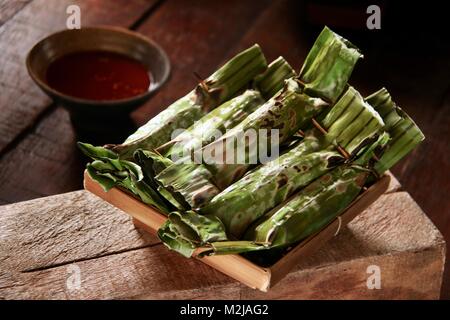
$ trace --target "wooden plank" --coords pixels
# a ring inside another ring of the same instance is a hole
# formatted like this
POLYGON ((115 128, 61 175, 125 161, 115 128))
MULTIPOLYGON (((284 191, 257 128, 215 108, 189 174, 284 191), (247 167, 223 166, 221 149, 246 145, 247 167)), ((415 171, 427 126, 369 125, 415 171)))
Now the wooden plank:
POLYGON ((130 193, 118 188, 113 188, 106 193, 101 186, 89 176, 86 170, 84 173, 84 188, 109 203, 115 207, 120 209, 131 216, 135 225, 135 220, 139 221, 152 230, 153 230, 153 234, 164 224, 168 217, 166 216, 154 208, 144 203, 137 198, 131 195, 130 193))
POLYGON ((69 114, 63 108, 57 108, 50 117, 46 117, 16 148, 5 154, 0 160, 0 180, 4 184, 0 191, 0 198, 9 203, 55 194, 66 192, 82 188, 81 178, 85 163, 75 145, 76 139, 70 125, 69 114))
POLYGON ((26 273, 3 275, 4 271, 0 271, 0 298, 11 299, 142 299, 146 298, 161 299, 239 299, 240 285, 227 277, 198 261, 191 259, 185 259, 175 253, 168 251, 162 244, 152 247, 105 256, 97 259, 81 261, 68 265, 26 273), (66 285, 74 266, 80 270, 81 290, 72 290, 66 285))
POLYGON ((419 252, 396 252, 385 255, 375 255, 369 258, 351 260, 317 268, 305 269, 292 273, 266 294, 243 289, 241 299, 336 299, 349 299, 353 300, 364 299, 381 299, 386 300, 411 299, 415 300, 430 299, 439 299, 439 295, 442 278, 443 258, 443 245, 442 247, 419 252), (367 284, 368 274, 366 269, 370 266, 378 266, 381 271, 381 289, 368 289, 367 284))
POLYGON ((1 0, 0 3, 0 26, 2 25, 12 17, 24 7, 32 1, 30 0, 1 0))
POLYGON ((406 192, 402 192, 385 195, 359 216, 333 240, 328 243, 312 256, 299 264, 294 271, 266 294, 251 290, 197 261, 184 258, 149 240, 144 240, 132 227, 132 223, 124 214, 84 191, 69 193, 0 207, 0 298, 50 298, 76 299, 93 298, 253 298, 394 298, 429 299, 438 297, 442 278, 445 244, 439 232, 406 192), (365 286, 367 278, 366 268, 373 264, 381 267, 382 290, 368 290, 365 286), (71 268, 74 264, 81 270, 81 290, 71 290, 66 285, 68 279, 73 273, 71 268), (105 241, 105 233, 111 230, 105 241))
POLYGON ((129 217, 120 210, 106 203, 92 194, 82 191, 74 192, 0 207, 0 263, 4 269, 23 271, 48 268, 53 266, 129 250, 150 246, 160 241, 156 237, 136 231, 129 217))
POLYGON ((33 125, 38 117, 49 105, 50 101, 34 84, 27 73, 24 61, 29 49, 40 39, 55 31, 66 28, 66 22, 67 16, 66 11, 67 5, 80 5, 82 25, 99 24, 110 24, 126 26, 132 25, 146 10, 154 5, 155 1, 134 0, 130 1, 112 1, 100 2, 93 0, 84 1, 62 0, 35 0, 25 7, 0 27, 0 45, 2 52, 0 59, 0 89, 1 93, 0 98, 0 152, 22 133, 26 129, 33 125))

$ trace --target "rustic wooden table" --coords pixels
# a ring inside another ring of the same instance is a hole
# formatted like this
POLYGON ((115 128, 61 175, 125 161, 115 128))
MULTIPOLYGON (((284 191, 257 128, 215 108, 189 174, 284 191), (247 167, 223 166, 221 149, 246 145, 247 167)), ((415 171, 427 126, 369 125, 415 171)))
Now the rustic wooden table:
MULTIPOLYGON (((53 0, 2 0, 0 4, 0 186, 0 204, 12 204, 0 207, 0 297, 97 297, 206 297, 211 287, 218 288, 217 297, 253 297, 253 293, 245 290, 234 282, 192 261, 185 262, 157 245, 154 238, 137 233, 125 216, 117 213, 101 218, 110 209, 91 195, 80 192, 17 204, 12 203, 76 190, 82 188, 82 172, 85 160, 75 148, 75 137, 67 112, 50 101, 32 82, 25 69, 24 60, 29 49, 40 39, 55 31, 65 28, 67 5, 79 4, 82 14, 82 25, 108 24, 124 26, 138 31, 158 42, 167 52, 172 63, 171 79, 154 98, 132 115, 138 125, 143 123, 195 85, 194 70, 201 75, 207 75, 235 52, 257 42, 262 46, 269 60, 282 55, 298 70, 310 46, 310 38, 303 28, 301 3, 293 0, 226 1, 136 0, 97 1, 53 0), (55 281, 62 281, 57 275, 66 272, 64 266, 77 261, 91 269, 87 282, 91 288, 82 294, 55 289, 55 281), (201 270, 199 274, 192 272, 182 281, 175 275, 185 269, 184 265, 201 270), (110 279, 102 295, 95 290, 106 277, 110 279), (131 281, 133 288, 123 289, 123 277, 131 281), (170 268, 172 275, 161 275, 166 267, 170 268), (102 268, 110 271, 106 276, 102 268)), ((364 44, 365 60, 356 70, 351 82, 365 95, 385 84, 396 100, 418 123, 427 137, 426 142, 405 160, 393 169, 393 173, 449 241, 450 237, 449 162, 450 96, 448 77, 450 67, 449 50, 443 39, 426 39, 418 33, 417 38, 428 45, 404 44, 388 37, 374 36, 376 45, 364 44)), ((405 254, 420 253, 407 263, 421 261, 424 266, 413 278, 422 278, 415 293, 412 284, 405 279, 408 288, 397 288, 410 292, 402 296, 437 298, 438 273, 443 260, 432 260, 443 255, 444 245, 440 236, 407 194, 396 186, 376 204, 378 221, 356 221, 341 237, 354 237, 360 235, 362 240, 349 247, 333 243, 289 277, 314 287, 315 293, 321 290, 328 292, 328 297, 355 297, 351 287, 342 285, 336 290, 332 285, 346 282, 331 274, 350 276, 348 271, 356 266, 348 263, 359 258, 375 259, 388 254, 397 259, 393 251, 405 254), (317 270, 334 279, 329 285, 312 281, 317 270), (407 223, 414 217, 421 226, 417 228, 407 223), (426 264, 429 247, 433 258, 426 264), (374 228, 364 234, 362 226, 374 228), (326 269, 330 263, 339 267, 326 269), (385 221, 397 224, 398 230, 385 221), (404 235, 409 231, 416 239, 404 235), (394 216, 386 216, 386 210, 394 216)), ((291 288, 288 292, 280 290, 272 293, 273 297, 321 297, 291 288)), ((447 270, 441 297, 450 297, 450 274, 447 270)), ((394 297, 393 288, 383 297, 394 297)), ((387 265, 394 269, 394 260, 387 265)), ((366 297, 380 297, 372 293, 366 297)), ((414 270, 413 264, 405 269, 414 270)))

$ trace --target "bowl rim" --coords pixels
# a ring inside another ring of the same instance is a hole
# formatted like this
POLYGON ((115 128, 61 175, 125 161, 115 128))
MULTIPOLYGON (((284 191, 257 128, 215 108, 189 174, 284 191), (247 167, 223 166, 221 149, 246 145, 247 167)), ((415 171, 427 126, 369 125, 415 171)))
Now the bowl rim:
POLYGON ((85 104, 103 106, 108 106, 125 104, 137 101, 146 98, 157 91, 168 79, 171 72, 171 66, 170 61, 166 53, 162 47, 153 40, 147 37, 142 34, 126 28, 117 26, 101 25, 96 26, 91 26, 83 27, 80 29, 66 29, 54 32, 38 41, 28 52, 26 58, 26 65, 28 73, 32 79, 34 81, 44 90, 59 98, 81 104, 85 104), (130 37, 139 38, 151 46, 155 47, 163 60, 163 63, 166 67, 160 81, 152 88, 151 84, 147 91, 141 94, 122 99, 104 100, 85 99, 69 95, 66 94, 51 87, 36 74, 31 65, 31 59, 32 55, 37 49, 41 45, 50 38, 62 33, 78 31, 79 30, 96 30, 111 31, 123 34, 130 37))

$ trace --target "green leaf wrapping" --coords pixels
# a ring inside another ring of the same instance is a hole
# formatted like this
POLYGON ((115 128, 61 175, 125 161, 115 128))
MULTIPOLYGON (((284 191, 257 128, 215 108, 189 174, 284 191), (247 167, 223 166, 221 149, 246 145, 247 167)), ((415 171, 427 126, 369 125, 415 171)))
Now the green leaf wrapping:
POLYGON ((158 236, 168 248, 177 252, 186 257, 191 257, 197 248, 207 245, 208 243, 227 240, 225 230, 220 220, 214 217, 202 216, 192 211, 179 212, 175 211, 170 214, 169 218, 166 222, 158 231, 158 236))
POLYGON ((422 142, 425 138, 419 127, 414 122, 403 110, 394 103, 388 91, 384 88, 383 88, 366 98, 367 102, 371 104, 380 114, 384 120, 386 124, 385 130, 391 135, 391 140, 383 152, 376 164, 375 169, 380 175, 387 171, 422 142))
POLYGON ((101 185, 105 192, 114 187, 120 187, 129 191, 143 202, 152 206, 164 213, 169 213, 173 207, 153 188, 146 182, 140 166, 130 161, 113 158, 117 156, 104 149, 87 144, 78 143, 79 147, 94 160, 87 165, 87 171, 90 177, 101 185))
MULTIPOLYGON (((257 133, 262 129, 268 129, 268 134, 272 128, 279 131, 278 142, 280 145, 300 129, 305 128, 310 122, 311 118, 317 115, 330 106, 319 98, 312 98, 302 92, 302 88, 293 78, 286 82, 285 88, 275 96, 251 114, 242 122, 231 130, 220 139, 206 146, 202 150, 202 154, 210 154, 215 151, 219 153, 213 161, 209 159, 203 159, 207 167, 213 174, 214 183, 222 190, 238 179, 247 171, 250 166, 250 159, 257 159, 260 152, 259 139, 247 141, 246 146, 247 150, 239 150, 236 141, 244 138, 244 135, 252 130, 257 133), (240 156, 242 161, 237 161, 240 156), (217 159, 222 161, 214 161, 217 159)), ((268 135, 266 143, 267 149, 276 144, 268 135)))
MULTIPOLYGON (((356 62, 360 56, 357 50, 346 41, 326 28, 319 37, 307 59, 301 85, 294 79, 287 80, 284 89, 250 115, 221 138, 204 147, 200 152, 200 160, 211 172, 213 176, 211 181, 205 181, 205 185, 213 185, 222 190, 241 177, 248 171, 252 159, 258 159, 260 140, 247 141, 246 150, 237 155, 238 151, 236 141, 245 139, 245 134, 251 130, 269 129, 266 145, 271 145, 270 129, 276 129, 280 131, 279 140, 280 144, 287 141, 300 129, 304 129, 308 125, 311 118, 318 115, 330 105, 319 97, 330 99, 332 92, 337 99, 345 88, 344 79, 348 79, 356 62), (330 72, 337 76, 336 83, 320 74, 330 72), (203 154, 216 154, 215 159, 204 159, 203 154), (314 97, 305 94, 306 88, 314 97), (332 46, 333 50, 328 50, 328 46, 332 46), (240 161, 236 158, 240 156, 240 161)), ((261 79, 257 79, 255 83, 263 88, 271 88, 261 79)), ((283 60, 275 61, 271 66, 283 65, 283 60)), ((170 180, 175 182, 177 178, 173 176, 170 180)))
POLYGON ((220 192, 220 191, 214 184, 210 183, 212 176, 209 170, 202 166, 194 163, 181 163, 184 161, 180 161, 162 171, 162 172, 154 178, 175 197, 181 196, 184 201, 188 203, 188 208, 197 208, 202 204, 208 201, 212 197, 220 192))
POLYGON ((259 90, 265 99, 267 100, 274 96, 278 91, 282 89, 284 84, 284 80, 294 77, 296 75, 295 71, 284 58, 280 56, 277 59, 270 63, 266 71, 262 74, 255 77, 254 83, 255 87, 259 90))
POLYGON ((225 229, 220 220, 213 216, 205 216, 199 215, 193 211, 180 212, 176 211, 169 214, 169 219, 174 226, 174 228, 178 230, 181 236, 185 239, 200 244, 200 245, 216 241, 222 241, 227 240, 225 229))
POLYGON ((175 251, 187 258, 191 257, 195 250, 195 245, 190 241, 186 240, 181 236, 179 234, 175 229, 174 231, 174 225, 168 220, 158 229, 158 236, 162 241, 164 245, 170 249, 175 251))
POLYGON ((342 165, 325 174, 313 182, 294 196, 279 208, 272 209, 263 219, 247 232, 245 238, 272 248, 289 246, 319 231, 345 210, 358 195, 365 184, 371 172, 367 167, 378 148, 387 144, 390 135, 384 133, 373 143, 360 152, 357 160, 349 165, 342 165))
POLYGON ((222 135, 228 130, 232 128, 243 120, 251 113, 263 104, 264 100, 259 92, 255 90, 247 90, 242 94, 229 100, 204 116, 179 135, 173 140, 167 143, 168 147, 159 148, 157 149, 167 157, 175 160, 184 156, 189 156, 194 151, 210 143, 219 137, 218 132, 222 135), (170 150, 163 151, 167 148, 170 150))
POLYGON ((333 32, 326 26, 316 40, 305 61, 298 78, 305 84, 305 93, 314 96, 320 97, 332 103, 336 101, 344 90, 351 74, 356 63, 362 56, 358 48, 347 40, 333 32))
MULTIPOLYGON (((307 131, 303 141, 276 159, 255 169, 238 181, 217 195, 203 207, 199 209, 199 213, 210 219, 214 217, 222 222, 229 239, 240 239, 249 226, 271 209, 282 203, 295 192, 328 172, 338 165, 343 163, 345 159, 336 149, 336 145, 340 144, 353 147, 348 153, 354 153, 353 157, 358 157, 362 149, 378 134, 385 124, 371 106, 367 104, 357 91, 350 87, 347 91, 330 111, 322 120, 322 126, 329 131, 325 134, 314 128, 307 131), (373 122, 378 125, 367 125, 373 122), (366 128, 372 128, 371 132, 366 128)), ((201 246, 201 255, 238 253, 265 249, 262 245, 253 241, 242 241, 208 242, 191 240, 201 238, 194 230, 195 221, 191 221, 189 226, 184 227, 191 231, 190 238, 191 244, 196 247, 201 246)), ((176 221, 179 229, 183 228, 183 221, 176 221)), ((182 173, 186 178, 186 184, 191 179, 189 175, 182 173)))
POLYGON ((158 191, 158 193, 174 207, 179 210, 184 210, 190 208, 189 204, 185 201, 181 194, 173 193, 162 185, 160 183, 155 177, 161 172, 173 165, 173 161, 163 156, 155 151, 137 149, 134 154, 135 161, 140 165, 143 171, 145 177, 149 184, 153 189, 158 191))
POLYGON ((223 66, 192 91, 184 97, 178 100, 149 121, 126 139, 124 143, 112 147, 113 151, 117 152, 122 158, 128 159, 132 158, 134 152, 138 149, 151 150, 169 141, 174 130, 187 128, 202 117, 208 112, 230 98, 251 81, 257 75, 265 70, 267 66, 265 58, 259 46, 255 45, 240 53, 230 60, 223 66))
POLYGON ((318 129, 312 129, 306 132, 305 139, 296 146, 276 159, 257 168, 221 192, 208 203, 200 209, 200 213, 214 215, 220 218, 224 224, 229 234, 239 239, 248 226, 269 210, 284 201, 291 195, 298 190, 344 161, 345 159, 335 147, 340 144, 349 154, 356 152, 380 132, 384 125, 382 120, 372 107, 366 103, 356 90, 350 87, 322 121, 322 126, 328 129, 328 133, 322 134, 318 129))
POLYGON ((135 161, 141 166, 147 176, 153 177, 162 171, 166 168, 173 164, 174 162, 155 151, 138 149, 135 153, 134 156, 135 161))

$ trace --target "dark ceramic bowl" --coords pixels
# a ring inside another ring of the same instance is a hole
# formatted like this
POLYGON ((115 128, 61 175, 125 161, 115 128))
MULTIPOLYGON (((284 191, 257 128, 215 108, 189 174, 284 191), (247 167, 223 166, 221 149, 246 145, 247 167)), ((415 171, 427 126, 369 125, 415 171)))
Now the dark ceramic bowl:
MULTIPOLYGON (((66 30, 54 33, 37 43, 30 51, 26 59, 26 63, 29 74, 39 87, 55 101, 69 110, 72 122, 79 136, 94 141, 96 135, 102 140, 101 136, 105 136, 107 142, 112 143, 121 141, 112 141, 123 137, 113 137, 114 133, 126 126, 130 127, 129 118, 129 113, 144 103, 167 81, 170 71, 170 63, 166 54, 157 44, 140 34, 123 28, 108 26, 90 27, 75 30, 66 30), (100 50, 118 53, 134 59, 146 66, 152 75, 152 83, 148 91, 142 94, 125 99, 100 101, 83 99, 67 95, 54 89, 47 84, 46 77, 46 72, 50 64, 57 59, 67 54, 83 51, 97 51, 100 50)), ((124 128, 129 131, 133 128, 124 128)))

